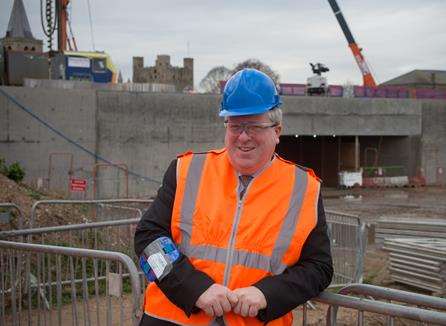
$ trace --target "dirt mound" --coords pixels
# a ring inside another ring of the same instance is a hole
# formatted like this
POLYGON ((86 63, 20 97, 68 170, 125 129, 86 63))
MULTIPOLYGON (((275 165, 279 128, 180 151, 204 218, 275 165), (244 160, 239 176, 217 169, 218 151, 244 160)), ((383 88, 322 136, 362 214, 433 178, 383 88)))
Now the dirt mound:
MULTIPOLYGON (((0 173, 0 203, 13 203, 21 208, 23 215, 23 225, 25 228, 29 227, 29 223, 31 212, 31 208, 34 203, 39 200, 52 199, 64 199, 64 196, 57 193, 48 193, 38 190, 33 187, 23 183, 16 183, 0 173)), ((66 206, 59 205, 55 206, 42 206, 36 210, 36 220, 33 227, 53 226, 80 223, 90 220, 87 216, 88 210, 80 206, 66 206)), ((12 220, 8 223, 0 223, 0 231, 15 229, 19 229, 19 215, 15 209, 4 208, 0 207, 0 212, 6 212, 10 211, 12 215, 12 220)))

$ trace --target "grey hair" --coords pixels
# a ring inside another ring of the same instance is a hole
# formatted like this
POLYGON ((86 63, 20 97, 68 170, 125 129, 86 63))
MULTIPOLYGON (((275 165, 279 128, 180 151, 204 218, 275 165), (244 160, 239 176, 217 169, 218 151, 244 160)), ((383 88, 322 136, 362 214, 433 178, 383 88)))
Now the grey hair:
POLYGON ((282 110, 278 107, 277 107, 273 109, 268 111, 268 117, 272 123, 277 124, 281 124, 282 120, 282 110))
MULTIPOLYGON (((282 110, 278 107, 275 108, 268 111, 267 110, 268 117, 272 123, 280 125, 282 121, 282 110)), ((224 122, 228 122, 228 117, 224 117, 224 122)))

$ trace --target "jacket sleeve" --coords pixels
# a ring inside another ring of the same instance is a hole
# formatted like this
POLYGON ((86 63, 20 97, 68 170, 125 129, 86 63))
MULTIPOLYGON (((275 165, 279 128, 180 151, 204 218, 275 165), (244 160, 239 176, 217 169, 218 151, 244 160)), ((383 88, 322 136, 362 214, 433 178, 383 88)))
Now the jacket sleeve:
MULTIPOLYGON (((164 236, 171 237, 171 219, 176 188, 176 171, 177 159, 171 162, 164 176, 162 184, 154 201, 143 215, 136 228, 134 239, 134 244, 135 252, 139 257, 146 246, 158 238, 164 236)), ((159 287, 169 300, 185 312, 188 317, 191 313, 199 311, 195 304, 201 294, 215 282, 206 274, 194 268, 188 258, 180 253, 180 258, 175 262, 172 271, 160 281, 156 281, 159 287)))
POLYGON ((287 268, 282 274, 266 277, 253 285, 259 288, 265 296, 267 303, 267 307, 259 312, 258 317, 261 321, 268 322, 282 316, 301 304, 316 296, 326 288, 330 284, 333 274, 333 267, 330 246, 330 241, 328 237, 325 213, 321 196, 319 196, 318 207, 318 221, 316 226, 310 234, 305 243, 299 261, 294 265, 287 268))

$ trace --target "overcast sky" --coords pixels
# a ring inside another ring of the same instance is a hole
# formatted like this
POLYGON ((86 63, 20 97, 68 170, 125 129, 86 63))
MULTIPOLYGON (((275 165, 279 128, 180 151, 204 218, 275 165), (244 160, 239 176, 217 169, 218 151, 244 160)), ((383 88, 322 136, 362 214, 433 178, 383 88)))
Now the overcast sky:
MULTIPOLYGON (((304 83, 311 72, 308 62, 322 62, 330 68, 330 72, 326 75, 330 84, 362 83, 361 75, 327 0, 277 0, 273 1, 255 0, 206 0, 167 0, 163 1, 123 0, 72 0, 71 8, 72 26, 79 50, 94 50, 88 15, 88 1, 91 8, 95 49, 108 52, 126 80, 132 76, 132 56, 144 56, 145 66, 153 65, 157 54, 170 54, 172 65, 182 65, 183 56, 194 57, 194 80, 196 87, 208 71, 215 66, 222 65, 233 68, 235 64, 249 58, 257 58, 269 65, 280 74, 281 82, 304 83)), ((446 0, 337 0, 355 38, 367 60, 378 83, 382 82, 415 69, 435 69, 446 70, 446 0)), ((40 0, 23 0, 34 36, 45 40, 40 22, 40 0)), ((5 35, 13 0, 0 0, 0 36, 5 35)))

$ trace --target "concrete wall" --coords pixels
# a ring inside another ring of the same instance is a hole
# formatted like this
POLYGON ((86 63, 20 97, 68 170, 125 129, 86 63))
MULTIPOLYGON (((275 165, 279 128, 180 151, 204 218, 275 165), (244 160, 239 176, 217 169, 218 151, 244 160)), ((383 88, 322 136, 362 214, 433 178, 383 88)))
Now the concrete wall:
MULTIPOLYGON (((0 156, 4 157, 9 165, 17 160, 25 169, 27 182, 31 182, 41 178, 48 182, 49 157, 50 153, 71 153, 73 157, 75 175, 80 175, 91 170, 96 160, 88 155, 53 132, 14 104, 0 93, 0 156)), ((76 142, 96 152, 96 96, 94 91, 84 90, 60 90, 1 87, 26 108, 30 108, 37 116, 65 134, 76 142)), ((52 186, 67 189, 68 185, 69 156, 56 154, 54 158, 50 181, 52 186)))
MULTIPOLYGON (((188 150, 201 151, 222 146, 224 138, 224 128, 222 122, 217 116, 218 101, 217 96, 199 95, 136 93, 106 92, 100 91, 98 95, 98 144, 99 154, 105 157, 112 158, 116 162, 126 162, 130 170, 135 171, 156 180, 161 180, 165 170, 170 162, 177 154, 188 150)), ((131 178, 131 188, 135 188, 138 194, 143 193, 147 188, 156 189, 157 184, 136 178, 131 178)))
MULTIPOLYGON (((130 171, 160 181, 169 162, 179 153, 187 150, 202 151, 223 145, 224 131, 222 121, 217 115, 220 97, 212 95, 198 95, 151 93, 135 93, 100 90, 72 90, 16 88, 1 88, 12 94, 17 100, 70 137, 97 154, 116 163, 125 163, 130 171)), ((399 137, 397 143, 402 145, 400 156, 412 161, 411 166, 417 166, 419 161, 425 169, 430 182, 435 182, 432 173, 435 166, 445 166, 446 156, 442 148, 446 148, 446 103, 437 101, 422 101, 378 99, 351 99, 284 97, 284 134, 295 135, 357 135, 410 136, 399 137)), ((51 152, 73 152, 75 176, 90 177, 96 160, 53 133, 22 111, 0 94, 0 156, 4 156, 8 162, 19 161, 26 169, 28 181, 48 176, 48 157, 51 152)), ((152 194, 159 188, 159 183, 129 175, 130 196, 152 194)), ((101 167, 99 175, 103 180, 113 179, 111 187, 102 182, 102 188, 114 188, 111 195, 123 194, 124 175, 116 169, 101 167)), ((66 172, 58 172, 66 182, 67 167, 61 166, 66 172)), ((67 164, 63 157, 59 157, 61 164, 67 164)), ((100 191, 99 196, 105 197, 106 193, 100 191)))
POLYGON ((446 185, 446 101, 432 100, 424 100, 422 103, 422 121, 421 154, 421 163, 428 183, 446 185), (443 171, 442 175, 438 173, 440 167, 443 171))
POLYGON ((421 105, 419 101, 392 99, 354 99, 334 98, 290 97, 283 97, 284 122, 286 134, 311 135, 330 135, 373 136, 405 136, 421 134, 421 105))

